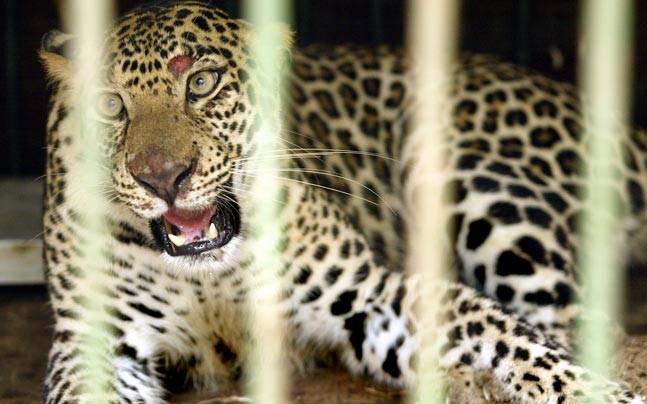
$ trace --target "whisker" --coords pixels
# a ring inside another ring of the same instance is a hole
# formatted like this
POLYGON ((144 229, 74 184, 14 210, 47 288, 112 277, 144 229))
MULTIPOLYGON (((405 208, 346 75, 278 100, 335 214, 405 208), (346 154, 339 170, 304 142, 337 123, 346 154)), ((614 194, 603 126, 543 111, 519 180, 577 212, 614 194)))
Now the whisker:
MULTIPOLYGON (((244 189, 226 186, 227 185, 221 185, 222 188, 230 192, 234 193, 239 192, 243 192, 249 194, 253 194, 253 191, 252 191, 248 189, 244 189)), ((282 204, 286 204, 286 201, 283 201, 273 198, 271 199, 267 199, 277 203, 282 204)), ((232 200, 232 202, 237 203, 239 202, 232 200)))
POLYGON ((33 182, 37 182, 43 179, 48 178, 52 178, 65 175, 66 174, 68 173, 64 172, 61 172, 59 173, 46 173, 37 177, 33 179, 33 182))
MULTIPOLYGON (((281 172, 299 172, 304 173, 319 174, 341 179, 350 182, 359 186, 366 190, 378 198, 382 202, 384 203, 391 212, 395 215, 397 215, 396 211, 389 204, 379 193, 367 186, 358 181, 333 173, 324 170, 312 169, 288 168, 278 168, 276 169, 248 169, 238 170, 238 172, 257 172, 270 171, 281 172)), ((309 182, 311 185, 315 185, 313 183, 309 182)))
POLYGON ((357 155, 380 158, 394 162, 398 164, 404 164, 402 161, 383 154, 363 151, 357 151, 342 149, 320 149, 312 148, 310 149, 302 149, 306 152, 292 153, 288 153, 294 150, 292 149, 280 149, 275 152, 286 154, 278 154, 274 155, 270 154, 262 154, 254 156, 237 158, 232 160, 239 161, 244 161, 270 159, 286 159, 293 158, 318 157, 332 155, 357 155))
POLYGON ((37 233, 37 234, 30 239, 24 241, 24 244, 28 244, 34 241, 39 238, 44 234, 44 230, 37 233))
MULTIPOLYGON (((307 149, 302 147, 295 143, 291 142, 286 139, 282 137, 278 136, 281 141, 288 144, 293 146, 298 150, 303 152, 307 152, 309 150, 307 149)), ((280 149, 276 149, 272 151, 277 151, 280 149)), ((319 158, 320 161, 323 161, 323 159, 319 158)), ((291 149, 286 149, 289 150, 291 149)))
MULTIPOLYGON (((294 182, 299 183, 304 185, 308 185, 328 190, 335 192, 354 198, 361 200, 372 205, 379 206, 379 204, 354 194, 343 191, 338 189, 304 181, 292 178, 279 176, 272 176, 272 178, 294 182)), ((254 177, 261 177, 255 174, 249 173, 245 174, 254 177)))
POLYGON ((325 142, 320 139, 313 136, 308 135, 292 130, 288 129, 284 129, 284 131, 288 134, 299 136, 320 144, 324 146, 327 146, 325 142))

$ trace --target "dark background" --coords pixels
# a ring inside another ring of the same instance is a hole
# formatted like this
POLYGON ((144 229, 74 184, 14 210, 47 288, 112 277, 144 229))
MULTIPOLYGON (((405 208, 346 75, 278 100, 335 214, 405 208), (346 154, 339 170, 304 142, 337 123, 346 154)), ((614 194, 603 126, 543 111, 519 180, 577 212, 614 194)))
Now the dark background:
MULTIPOLYGON (((46 117, 47 87, 41 67, 36 55, 42 35, 50 29, 60 26, 56 0, 2 0, 3 38, 0 42, 0 52, 5 62, 0 65, 1 80, 0 85, 0 176, 15 175, 41 175, 44 165, 43 141, 46 117)), ((578 0, 463 0, 460 49, 464 51, 493 53, 506 60, 528 66, 556 79, 574 81, 578 10, 578 0)), ((294 27, 297 32, 297 44, 322 43, 403 44, 406 0, 294 0, 294 27)), ((641 80, 640 72, 647 72, 647 56, 643 56, 647 47, 647 25, 639 22, 647 17, 647 2, 639 0, 636 20, 635 77, 633 89, 637 101, 634 106, 634 123, 647 127, 647 104, 638 100, 647 97, 647 84, 641 80)), ((212 0, 235 16, 240 13, 240 3, 235 0, 212 0)), ((118 4, 120 13, 145 1, 141 0, 119 0, 118 4)))

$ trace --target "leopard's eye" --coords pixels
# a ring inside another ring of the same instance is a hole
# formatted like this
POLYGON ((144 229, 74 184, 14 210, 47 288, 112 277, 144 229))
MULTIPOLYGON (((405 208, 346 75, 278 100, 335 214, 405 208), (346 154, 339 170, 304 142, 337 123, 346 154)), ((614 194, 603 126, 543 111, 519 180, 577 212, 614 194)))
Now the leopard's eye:
POLYGON ((114 93, 104 93, 99 95, 97 108, 100 115, 107 119, 115 119, 119 118, 124 108, 124 104, 123 101, 119 95, 114 93))
POLYGON ((188 98, 200 98, 205 97, 212 93, 215 89, 218 81, 218 72, 211 70, 197 72, 189 78, 188 85, 188 98))

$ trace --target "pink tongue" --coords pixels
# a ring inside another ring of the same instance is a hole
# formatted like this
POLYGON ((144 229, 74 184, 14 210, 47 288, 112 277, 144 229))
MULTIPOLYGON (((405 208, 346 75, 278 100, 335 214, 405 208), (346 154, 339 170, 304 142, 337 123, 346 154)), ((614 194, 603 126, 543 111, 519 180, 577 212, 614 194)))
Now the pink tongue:
POLYGON ((174 207, 170 209, 164 214, 164 218, 170 223, 174 225, 179 229, 189 242, 202 238, 202 233, 207 231, 210 224, 210 219, 215 212, 215 207, 213 206, 201 211, 194 211, 184 210, 174 207))

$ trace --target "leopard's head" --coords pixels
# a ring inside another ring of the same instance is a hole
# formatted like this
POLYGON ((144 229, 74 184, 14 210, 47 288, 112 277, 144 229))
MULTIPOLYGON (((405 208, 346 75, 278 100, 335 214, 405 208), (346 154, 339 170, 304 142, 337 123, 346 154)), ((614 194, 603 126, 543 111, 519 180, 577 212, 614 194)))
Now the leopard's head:
MULTIPOLYGON (((119 201, 138 216, 150 222, 157 243, 171 256, 189 255, 194 256, 226 246, 237 234, 241 226, 240 199, 245 197, 241 168, 253 147, 260 124, 258 101, 260 97, 255 62, 249 46, 255 33, 250 25, 202 2, 177 2, 139 8, 117 20, 107 37, 105 61, 101 67, 103 81, 97 99, 96 116, 106 140, 111 183, 119 201)), ((41 56, 52 79, 56 81, 71 80, 71 61, 63 55, 72 47, 73 38, 58 31, 45 36, 41 56)), ((290 43, 290 36, 283 27, 286 50, 290 43)))

